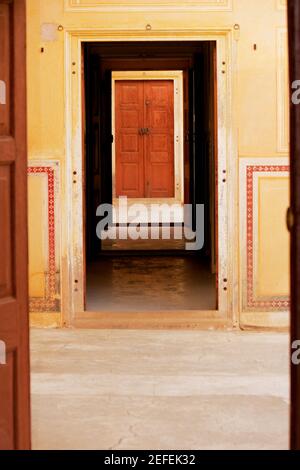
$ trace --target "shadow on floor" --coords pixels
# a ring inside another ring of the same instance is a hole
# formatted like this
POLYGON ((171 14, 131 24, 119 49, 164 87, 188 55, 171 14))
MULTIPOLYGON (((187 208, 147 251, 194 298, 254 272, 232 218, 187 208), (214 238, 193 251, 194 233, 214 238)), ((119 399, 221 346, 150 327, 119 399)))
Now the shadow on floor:
POLYGON ((91 312, 104 311, 128 311, 132 312, 139 311, 166 311, 195 310, 212 311, 216 310, 216 276, 212 274, 208 265, 198 257, 180 256, 103 256, 99 261, 89 264, 87 268, 87 301, 86 310, 91 312))

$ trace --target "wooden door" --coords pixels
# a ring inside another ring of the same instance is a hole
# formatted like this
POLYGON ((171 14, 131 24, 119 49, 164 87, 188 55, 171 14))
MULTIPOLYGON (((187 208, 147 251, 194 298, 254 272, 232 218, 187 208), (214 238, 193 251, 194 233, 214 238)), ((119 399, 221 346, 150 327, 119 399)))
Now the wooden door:
POLYGON ((6 364, 0 366, 0 449, 10 450, 30 448, 29 375, 29 348, 27 258, 27 190, 26 120, 25 17, 25 0, 0 0, 0 82, 1 86, 0 103, 0 251, 1 255, 0 268, 0 338, 6 349, 6 364))
POLYGON ((162 81, 145 81, 144 86, 145 116, 145 124, 146 132, 144 140, 145 164, 145 198, 172 198, 175 196, 174 175, 174 82, 172 81, 160 80, 162 81))
POLYGON ((113 193, 112 184, 112 97, 111 93, 112 81, 112 75, 110 70, 105 70, 101 78, 100 101, 100 106, 99 113, 101 125, 100 130, 100 199, 99 204, 101 203, 112 204, 112 191, 113 193))
POLYGON ((196 150, 196 102, 195 98, 196 90, 196 76, 194 68, 189 71, 189 98, 190 102, 189 113, 190 111, 189 119, 190 129, 189 134, 190 166, 190 179, 189 183, 190 189, 190 203, 192 207, 192 228, 194 232, 196 229, 196 207, 197 201, 196 186, 197 179, 196 158, 197 154, 196 150))
POLYGON ((111 88, 112 82, 111 71, 102 69, 102 59, 97 54, 91 54, 88 47, 84 47, 83 52, 85 65, 82 75, 83 107, 83 135, 85 135, 83 146, 83 152, 85 165, 84 170, 84 179, 83 189, 85 196, 84 218, 85 224, 85 233, 86 255, 87 261, 91 261, 101 253, 101 242, 96 234, 96 227, 99 222, 99 218, 95 215, 100 204, 112 204, 112 111, 112 97, 111 88))
MULTIPOLYGON (((291 233, 291 346, 296 341, 300 341, 300 105, 294 105, 291 99, 290 104, 291 118, 290 123, 291 133, 290 137, 291 147, 291 219, 289 222, 289 226, 291 233)), ((295 80, 299 80, 300 76, 300 4, 299 0, 288 0, 289 35, 290 80, 291 84, 295 80)), ((292 364, 291 369, 291 450, 300 450, 300 365, 292 364)), ((291 357, 295 352, 292 346, 291 351, 291 357)))
POLYGON ((85 88, 85 114, 83 122, 86 124, 85 149, 85 167, 84 192, 86 196, 85 217, 85 223, 86 253, 87 261, 91 261, 94 257, 97 251, 97 247, 99 240, 96 236, 96 226, 98 222, 96 215, 97 208, 100 203, 100 174, 101 176, 100 151, 101 143, 100 139, 101 135, 100 114, 100 62, 98 57, 86 55, 86 76, 83 77, 85 88))
POLYGON ((138 81, 116 81, 116 115, 115 119, 116 125, 116 197, 125 196, 132 198, 173 198, 175 194, 174 155, 174 81, 162 80, 138 81))
POLYGON ((116 81, 115 94, 116 103, 115 110, 116 142, 116 196, 126 196, 129 198, 143 198, 145 195, 145 185, 144 176, 145 172, 144 157, 144 140, 140 130, 144 127, 144 85, 142 81, 116 81))

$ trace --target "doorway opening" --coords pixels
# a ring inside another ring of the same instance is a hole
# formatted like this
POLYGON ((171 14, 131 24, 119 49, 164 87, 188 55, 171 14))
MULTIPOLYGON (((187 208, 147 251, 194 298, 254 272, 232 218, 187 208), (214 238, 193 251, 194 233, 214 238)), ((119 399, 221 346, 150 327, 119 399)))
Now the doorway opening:
POLYGON ((218 311, 218 241, 217 204, 217 108, 216 41, 180 42, 89 43, 84 45, 85 123, 85 227, 86 271, 85 311, 98 312, 218 311), (201 235, 197 230, 201 224, 201 235))

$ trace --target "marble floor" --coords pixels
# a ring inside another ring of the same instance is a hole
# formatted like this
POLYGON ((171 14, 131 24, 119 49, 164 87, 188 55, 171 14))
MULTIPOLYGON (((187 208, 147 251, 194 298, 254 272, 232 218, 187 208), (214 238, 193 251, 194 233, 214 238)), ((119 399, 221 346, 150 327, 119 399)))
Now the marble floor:
POLYGON ((212 311, 217 309, 216 286, 216 277, 211 272, 209 266, 196 257, 182 256, 110 256, 104 257, 100 260, 89 265, 87 269, 87 281, 86 310, 90 312, 106 311, 125 312, 193 310, 212 311))
POLYGON ((32 420, 34 449, 63 449, 146 450, 245 449, 288 449, 289 412, 289 377, 288 336, 284 334, 231 332, 167 331, 71 330, 32 330, 31 340, 32 356, 32 420))

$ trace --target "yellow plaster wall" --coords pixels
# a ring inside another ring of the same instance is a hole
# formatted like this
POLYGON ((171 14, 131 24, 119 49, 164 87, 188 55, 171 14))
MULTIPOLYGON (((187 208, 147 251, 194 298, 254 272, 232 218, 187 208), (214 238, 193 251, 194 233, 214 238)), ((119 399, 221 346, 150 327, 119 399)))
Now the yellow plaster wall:
POLYGON ((41 178, 30 175, 28 183, 29 219, 29 296, 32 298, 40 298, 44 297, 46 289, 45 274, 47 270, 46 266, 48 262, 47 237, 47 230, 44 229, 47 227, 47 209, 46 204, 47 198, 47 194, 46 190, 47 186, 45 183, 46 175, 41 178))
MULTIPOLYGON (((237 23, 241 31, 235 35, 236 54, 233 58, 234 102, 234 117, 239 158, 269 157, 275 159, 287 155, 287 141, 280 147, 280 133, 286 140, 287 118, 286 114, 287 86, 285 75, 280 73, 282 63, 286 63, 286 52, 279 40, 280 32, 286 28, 286 15, 283 0, 225 0, 220 2, 212 0, 175 0, 153 1, 125 0, 27 0, 28 108, 28 134, 29 158, 43 162, 53 158, 60 163, 61 185, 61 194, 57 195, 63 208, 65 201, 65 162, 66 148, 65 125, 65 91, 64 58, 65 50, 64 31, 69 29, 112 28, 117 30, 144 29, 150 23, 153 30, 168 29, 232 28, 237 23), (62 25, 63 31, 57 31, 58 25, 62 25)), ((288 264, 289 250, 287 233, 282 225, 276 236, 269 236, 273 223, 280 224, 284 221, 286 207, 288 202, 288 182, 271 179, 263 185, 260 195, 261 211, 260 228, 261 244, 257 247, 259 260, 259 277, 257 284, 262 293, 270 295, 288 294, 288 264), (280 248, 280 256, 275 262, 273 258, 280 248)), ((43 289, 42 279, 39 286, 37 274, 41 267, 38 261, 32 260, 30 266, 31 293, 43 289)), ((30 214, 38 213, 38 187, 30 182, 30 214)), ((31 239, 37 247, 39 243, 35 236, 36 224, 31 214, 30 225, 31 239)), ((63 234, 67 220, 63 219, 61 230, 63 234)), ((240 247, 240 255, 244 256, 244 247, 240 247)), ((66 253, 62 251, 62 259, 66 259, 66 253)), ((69 293, 62 291, 67 298, 69 293)))
POLYGON ((289 192, 289 183, 288 178, 284 177, 278 178, 266 177, 268 178, 260 178, 259 185, 259 201, 258 232, 259 236, 258 245, 258 262, 257 285, 257 295, 262 298, 274 296, 285 296, 289 291, 289 277, 287 274, 289 271, 289 260, 286 247, 289 245, 289 235, 285 225, 285 219, 286 209, 289 204, 288 196, 289 192))

